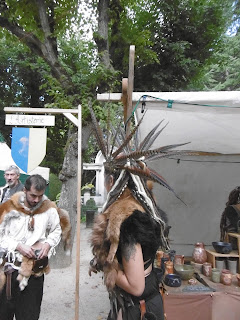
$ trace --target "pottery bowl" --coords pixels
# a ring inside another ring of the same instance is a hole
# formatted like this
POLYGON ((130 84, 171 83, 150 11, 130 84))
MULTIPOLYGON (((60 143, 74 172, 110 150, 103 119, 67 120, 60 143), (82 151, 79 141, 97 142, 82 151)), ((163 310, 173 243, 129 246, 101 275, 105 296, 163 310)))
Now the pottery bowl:
POLYGON ((212 242, 212 245, 215 250, 217 253, 226 254, 230 253, 232 251, 232 247, 231 243, 223 242, 212 242))
POLYGON ((164 279, 164 283, 168 286, 173 287, 177 287, 181 286, 181 277, 179 275, 175 274, 166 274, 164 279))
POLYGON ((175 270, 177 274, 179 274, 182 280, 189 280, 193 275, 195 271, 193 266, 191 265, 175 265, 175 270))

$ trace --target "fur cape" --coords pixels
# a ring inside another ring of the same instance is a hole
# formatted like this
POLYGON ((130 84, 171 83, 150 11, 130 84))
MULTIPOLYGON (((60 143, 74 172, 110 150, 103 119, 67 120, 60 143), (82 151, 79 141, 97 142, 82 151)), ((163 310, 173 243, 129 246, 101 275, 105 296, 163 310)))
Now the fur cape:
POLYGON ((71 244, 71 227, 69 215, 67 211, 56 206, 55 202, 53 202, 46 197, 32 211, 24 205, 24 201, 25 197, 24 192, 18 192, 13 195, 9 200, 4 203, 0 205, 0 224, 5 224, 10 216, 14 215, 15 211, 34 216, 35 215, 40 214, 46 211, 51 208, 55 208, 59 215, 62 232, 62 238, 64 242, 64 250, 70 250, 71 244))
MULTIPOLYGON (((62 238, 64 245, 64 249, 66 252, 66 254, 70 254, 71 242, 71 227, 69 215, 67 211, 63 209, 57 207, 55 203, 51 201, 45 196, 43 199, 32 211, 24 205, 24 201, 25 197, 24 192, 18 192, 13 195, 9 200, 0 205, 0 223, 4 227, 11 218, 15 216, 19 212, 29 215, 33 216, 44 212, 51 208, 55 208, 59 215, 62 232, 62 238)), ((33 272, 32 270, 34 262, 33 259, 29 259, 25 257, 23 257, 18 277, 20 290, 22 290, 26 287, 29 278, 33 272)), ((0 265, 0 292, 3 287, 5 283, 5 275, 3 271, 4 259, 0 265)), ((43 270, 34 276, 40 276, 44 273, 49 274, 50 268, 48 264, 43 270)), ((36 249, 38 248, 37 244, 33 247, 36 249)))
POLYGON ((89 275, 93 272, 103 271, 104 275, 104 281, 107 288, 110 292, 114 288, 119 267, 118 261, 116 254, 118 248, 121 225, 125 219, 129 217, 135 210, 144 211, 143 207, 135 199, 132 195, 130 189, 126 188, 120 197, 101 214, 96 217, 93 228, 91 239, 92 253, 93 251, 94 259, 90 263, 89 275))

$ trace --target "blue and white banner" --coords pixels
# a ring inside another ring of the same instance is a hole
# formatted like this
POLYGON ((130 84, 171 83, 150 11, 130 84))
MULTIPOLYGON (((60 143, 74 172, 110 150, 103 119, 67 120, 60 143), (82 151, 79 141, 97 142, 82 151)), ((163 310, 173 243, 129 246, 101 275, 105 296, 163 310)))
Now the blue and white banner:
POLYGON ((12 129, 12 133, 11 154, 13 159, 17 166, 27 173, 31 172, 34 169, 41 163, 44 158, 46 154, 47 128, 27 128, 15 127, 12 129))

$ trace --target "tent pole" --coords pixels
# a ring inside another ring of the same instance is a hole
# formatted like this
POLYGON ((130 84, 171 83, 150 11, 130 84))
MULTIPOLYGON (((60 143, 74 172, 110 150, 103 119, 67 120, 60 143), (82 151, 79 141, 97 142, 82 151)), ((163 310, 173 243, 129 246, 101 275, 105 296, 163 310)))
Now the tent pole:
POLYGON ((134 84, 134 66, 135 50, 135 46, 133 45, 130 46, 129 57, 129 73, 128 78, 127 97, 127 120, 129 120, 126 127, 126 135, 127 137, 130 133, 131 129, 131 120, 129 119, 132 113, 132 96, 134 84))
POLYGON ((81 141, 82 135, 82 120, 81 109, 81 105, 79 105, 78 108, 78 173, 77 178, 78 176, 77 201, 77 225, 76 252, 76 275, 75 302, 75 320, 79 320, 79 296, 80 264, 80 237, 81 215, 81 173, 82 169, 81 156, 81 149, 82 145, 81 141))

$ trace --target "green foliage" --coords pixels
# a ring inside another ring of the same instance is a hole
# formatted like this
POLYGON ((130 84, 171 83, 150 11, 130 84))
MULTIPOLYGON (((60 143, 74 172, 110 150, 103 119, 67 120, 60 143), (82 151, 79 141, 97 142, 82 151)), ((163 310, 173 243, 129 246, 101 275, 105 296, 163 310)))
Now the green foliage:
POLYGON ((90 190, 90 189, 94 188, 94 185, 90 183, 88 183, 84 185, 81 189, 82 191, 86 190, 90 190))
POLYGON ((190 91, 193 87, 196 90, 203 90, 207 91, 212 90, 216 91, 223 90, 240 90, 240 75, 239 71, 240 65, 240 35, 236 34, 235 36, 226 36, 223 38, 222 45, 217 48, 213 53, 212 59, 205 66, 198 75, 198 76, 193 79, 189 86, 190 91))
MULTIPOLYGON (((20 25, 28 32, 33 32, 35 36, 39 37, 41 40, 43 37, 43 32, 39 25, 40 22, 39 17, 38 8, 35 0, 8 0, 4 2, 6 2, 8 10, 1 10, 1 16, 6 17, 10 21, 16 24, 20 25)), ((73 22, 76 22, 78 18, 78 0, 61 0, 53 1, 49 0, 44 3, 47 12, 50 20, 52 18, 52 28, 54 24, 54 34, 57 35, 61 34, 69 30, 73 22)))
POLYGON ((55 201, 56 200, 58 195, 60 194, 61 190, 62 183, 61 182, 55 174, 51 173, 50 172, 49 183, 49 199, 53 201, 55 201))
POLYGON ((61 193, 58 193, 56 196, 56 197, 55 201, 58 206, 58 203, 60 199, 61 193))
POLYGON ((44 107, 44 102, 46 102, 50 99, 40 87, 43 81, 43 74, 48 69, 47 66, 42 59, 36 57, 31 54, 28 49, 11 37, 5 38, 7 37, 0 38, 0 94, 2 98, 0 100, 0 110, 1 114, 0 121, 1 130, 8 145, 10 146, 10 138, 11 126, 4 126, 4 121, 5 119, 3 111, 4 107, 12 106, 13 107, 21 106, 28 107, 44 107))
POLYGON ((86 211, 90 210, 93 211, 97 212, 98 208, 97 207, 94 199, 92 198, 90 198, 86 203, 86 205, 83 204, 81 207, 81 215, 84 216, 86 215, 86 211))
POLYGON ((193 0, 175 0, 167 1, 151 0, 133 1, 121 0, 121 6, 118 6, 118 15, 111 13, 111 24, 116 27, 111 30, 110 37, 110 47, 111 57, 114 67, 126 74, 128 69, 129 44, 136 44, 135 78, 134 82, 135 86, 135 91, 175 91, 183 90, 186 86, 189 80, 199 71, 203 64, 211 55, 213 49, 217 46, 223 32, 225 32, 231 21, 233 1, 227 2, 224 0, 205 0, 201 1, 193 0))
MULTIPOLYGON (((45 4, 45 12, 51 30, 43 29, 38 10, 38 0, 6 0, 1 3, 0 14, 0 89, 0 126, 5 139, 10 145, 10 127, 4 126, 4 107, 8 106, 66 108, 75 108, 81 102, 83 126, 89 123, 90 118, 87 106, 89 97, 95 99, 97 92, 121 92, 121 76, 127 77, 129 65, 129 45, 136 45, 134 91, 175 91, 185 90, 192 78, 191 86, 193 90, 197 88, 213 90, 239 90, 239 76, 237 72, 239 64, 239 37, 228 38, 222 37, 231 23, 237 30, 239 25, 239 1, 211 0, 110 0, 109 5, 109 50, 112 66, 108 67, 101 63, 101 58, 97 52, 97 45, 87 36, 90 28, 86 23, 91 22, 95 32, 97 25, 96 19, 100 1, 66 0, 47 0, 40 2, 45 4), (14 26, 18 26, 21 31, 44 44, 47 38, 52 40, 57 59, 56 63, 60 68, 61 77, 56 77, 47 58, 43 59, 43 54, 38 54, 33 44, 26 46, 25 37, 17 38, 3 28, 3 18, 14 26), (202 68, 207 61, 210 68, 202 68)), ((48 129, 47 155, 42 164, 48 166, 56 175, 60 170, 63 160, 68 133, 72 130, 72 126, 64 117, 56 116, 56 127, 48 129)), ((109 130, 107 123, 110 117, 113 126, 117 124, 123 110, 121 104, 106 103, 104 104, 94 101, 93 106, 102 128, 109 130)), ((84 161, 94 160, 97 150, 91 138, 88 151, 83 157, 84 161)))

